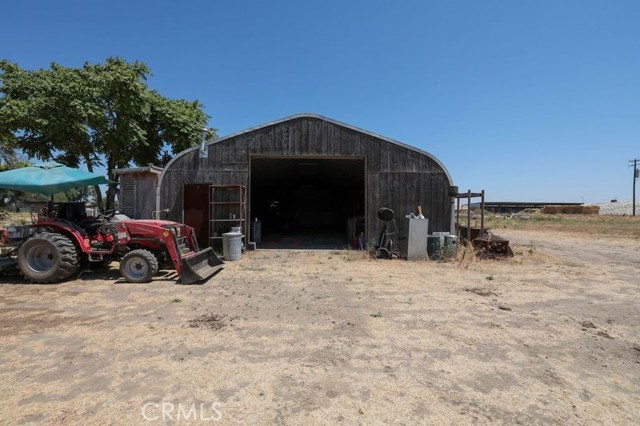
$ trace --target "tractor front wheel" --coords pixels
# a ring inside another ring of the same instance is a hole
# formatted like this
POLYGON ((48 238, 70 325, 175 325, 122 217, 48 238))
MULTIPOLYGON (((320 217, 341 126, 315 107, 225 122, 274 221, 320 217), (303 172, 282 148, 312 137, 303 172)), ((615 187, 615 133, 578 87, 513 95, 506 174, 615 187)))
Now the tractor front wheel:
POLYGON ((78 267, 78 252, 71 239, 66 236, 56 233, 42 232, 36 234, 21 245, 18 251, 18 262, 21 273, 31 282, 40 283, 53 283, 64 280, 74 273, 78 267))
POLYGON ((138 283, 149 282, 158 271, 158 261, 154 254, 147 250, 141 249, 137 249, 126 254, 122 259, 120 263, 120 272, 127 282, 138 283))

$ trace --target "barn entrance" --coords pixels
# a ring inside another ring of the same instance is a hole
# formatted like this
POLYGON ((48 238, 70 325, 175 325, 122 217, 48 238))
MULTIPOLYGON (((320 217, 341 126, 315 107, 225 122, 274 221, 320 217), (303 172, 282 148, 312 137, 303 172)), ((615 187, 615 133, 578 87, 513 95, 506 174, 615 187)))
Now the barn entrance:
POLYGON ((198 244, 202 248, 210 246, 209 233, 209 184, 186 184, 184 187, 183 210, 183 222, 189 226, 193 227, 198 244))
MULTIPOLYGON (((341 249, 349 246, 357 235, 364 230, 365 192, 365 160, 361 158, 327 158, 251 157, 250 207, 250 220, 254 223, 257 217, 261 225, 261 241, 256 241, 259 248, 302 249, 341 249)), ((255 232, 251 238, 259 236, 255 232)))

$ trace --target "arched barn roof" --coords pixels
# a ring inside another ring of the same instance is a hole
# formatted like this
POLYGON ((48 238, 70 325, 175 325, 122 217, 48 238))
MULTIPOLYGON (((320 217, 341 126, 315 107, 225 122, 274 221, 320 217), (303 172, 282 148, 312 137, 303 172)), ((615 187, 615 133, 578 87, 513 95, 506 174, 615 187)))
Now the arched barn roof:
MULTIPOLYGON (((450 185, 453 185, 453 180, 449 172, 443 163, 436 157, 428 152, 412 146, 403 143, 394 139, 366 130, 317 114, 307 113, 302 113, 293 115, 244 130, 224 136, 206 144, 206 146, 210 146, 214 144, 220 143, 232 138, 264 128, 300 118, 312 118, 324 121, 342 127, 371 136, 421 154, 427 156, 439 165, 447 176, 450 185)), ((162 181, 167 170, 171 169, 171 165, 181 157, 191 152, 199 150, 201 146, 194 146, 178 153, 173 157, 165 167, 160 177, 159 181, 158 190, 162 185, 162 181)))

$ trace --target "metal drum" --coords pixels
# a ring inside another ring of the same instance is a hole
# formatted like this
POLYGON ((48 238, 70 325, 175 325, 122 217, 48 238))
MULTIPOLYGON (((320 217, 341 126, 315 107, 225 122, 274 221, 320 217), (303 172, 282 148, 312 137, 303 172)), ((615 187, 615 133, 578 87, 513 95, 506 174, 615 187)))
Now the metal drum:
POLYGON ((233 261, 240 260, 242 251, 242 234, 240 231, 240 227, 233 227, 231 232, 225 233, 222 235, 223 241, 223 254, 225 261, 233 261))

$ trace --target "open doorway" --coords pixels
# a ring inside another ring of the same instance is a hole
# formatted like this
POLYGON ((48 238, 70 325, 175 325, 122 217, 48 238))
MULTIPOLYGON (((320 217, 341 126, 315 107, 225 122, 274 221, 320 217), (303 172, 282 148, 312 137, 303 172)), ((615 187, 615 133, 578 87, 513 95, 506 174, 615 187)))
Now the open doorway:
POLYGON ((261 239, 257 248, 312 249, 340 249, 352 245, 364 229, 365 195, 365 160, 361 158, 327 158, 251 157, 250 221, 260 220, 261 226, 261 239))
POLYGON ((209 184, 186 184, 184 187, 183 210, 183 223, 194 228, 194 231, 199 247, 210 247, 209 234, 209 184))

